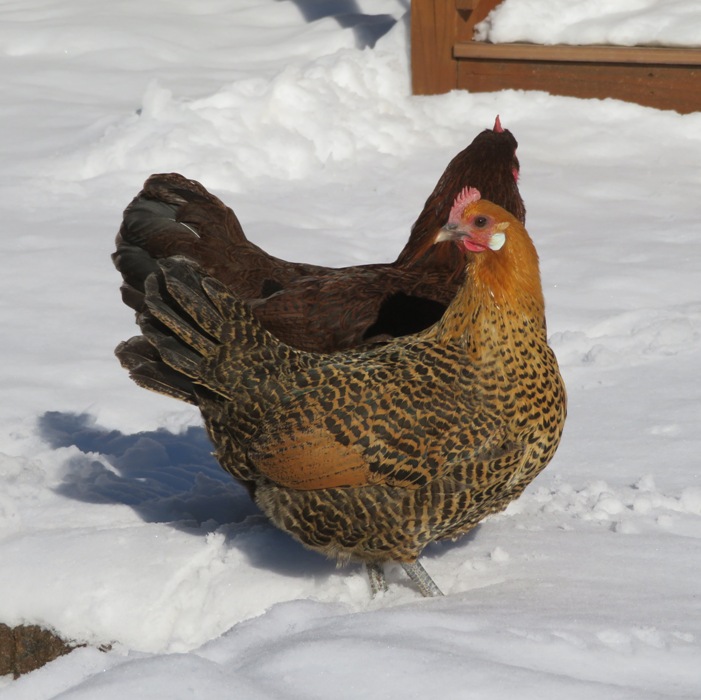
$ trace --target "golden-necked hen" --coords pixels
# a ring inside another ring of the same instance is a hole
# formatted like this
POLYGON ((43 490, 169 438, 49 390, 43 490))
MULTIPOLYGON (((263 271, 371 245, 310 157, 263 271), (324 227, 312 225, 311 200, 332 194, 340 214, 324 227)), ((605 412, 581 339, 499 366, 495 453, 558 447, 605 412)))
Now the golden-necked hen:
POLYGON ((429 542, 463 535, 489 514, 504 509, 550 461, 558 447, 566 415, 566 395, 556 359, 548 344, 537 252, 521 221, 498 205, 480 198, 475 188, 461 191, 425 247, 451 245, 463 260, 462 282, 440 321, 421 332, 392 339, 374 347, 324 354, 295 349, 264 329, 249 306, 226 285, 183 256, 162 260, 145 281, 143 309, 137 318, 143 334, 119 345, 116 354, 138 384, 194 404, 200 409, 220 465, 247 487, 272 522, 308 547, 341 561, 365 561, 375 587, 382 586, 382 563, 400 562, 426 596, 440 592, 416 560, 429 542))

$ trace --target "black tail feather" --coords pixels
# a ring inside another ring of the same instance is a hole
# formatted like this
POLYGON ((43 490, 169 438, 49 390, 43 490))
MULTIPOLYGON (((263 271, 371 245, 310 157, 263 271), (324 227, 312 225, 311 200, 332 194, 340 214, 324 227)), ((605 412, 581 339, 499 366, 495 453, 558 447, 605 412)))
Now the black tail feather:
POLYGON ((115 351, 122 365, 128 369, 133 380, 146 388, 198 405, 203 395, 230 398, 243 375, 252 370, 258 378, 277 374, 281 365, 294 356, 298 360, 299 352, 281 343, 259 325, 248 305, 237 297, 222 283, 209 277, 187 258, 177 256, 157 262, 157 270, 149 275, 144 285, 144 309, 136 316, 143 335, 120 344, 115 351))
POLYGON ((114 351, 123 367, 128 370, 133 381, 144 388, 193 404, 197 404, 195 386, 190 378, 166 365, 150 343, 141 335, 120 343, 114 351))

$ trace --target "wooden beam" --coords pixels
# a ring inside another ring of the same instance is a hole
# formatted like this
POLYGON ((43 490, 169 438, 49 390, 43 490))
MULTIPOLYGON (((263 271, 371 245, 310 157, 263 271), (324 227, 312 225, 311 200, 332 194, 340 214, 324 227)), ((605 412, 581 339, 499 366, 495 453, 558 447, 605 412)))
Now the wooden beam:
POLYGON ((544 45, 525 43, 511 43, 495 44, 484 42, 471 41, 455 43, 453 55, 457 58, 481 58, 495 60, 541 61, 609 63, 694 66, 701 66, 701 49, 693 48, 683 48, 595 45, 544 45))

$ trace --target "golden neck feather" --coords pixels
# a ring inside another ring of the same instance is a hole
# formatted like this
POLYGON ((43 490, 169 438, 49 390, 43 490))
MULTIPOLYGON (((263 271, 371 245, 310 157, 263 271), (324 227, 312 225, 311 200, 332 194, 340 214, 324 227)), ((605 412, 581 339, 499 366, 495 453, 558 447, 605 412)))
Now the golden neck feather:
POLYGON ((448 341, 456 339, 466 334, 475 339, 485 333, 492 334, 497 330, 493 327, 499 318, 519 323, 527 320, 539 328, 545 328, 544 302, 540 278, 537 252, 524 227, 513 218, 507 230, 507 241, 500 251, 488 250, 474 255, 467 267, 465 280, 441 320, 434 329, 436 337, 448 341))

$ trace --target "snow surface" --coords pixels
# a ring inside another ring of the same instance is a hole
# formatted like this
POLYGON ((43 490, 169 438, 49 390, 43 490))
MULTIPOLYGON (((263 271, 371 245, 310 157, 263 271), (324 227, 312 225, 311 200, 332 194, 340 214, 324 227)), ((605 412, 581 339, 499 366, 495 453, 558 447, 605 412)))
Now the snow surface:
MULTIPOLYGON (((701 170, 701 116, 654 110, 611 100, 582 100, 519 92, 410 96, 406 0, 122 2, 96 5, 85 0, 39 0, 31 3, 0 2, 0 75, 3 85, 0 190, 2 213, 0 464, 0 622, 43 624, 88 645, 17 681, 0 681, 2 699, 301 698, 649 699, 701 696, 701 429, 701 170), (540 250, 550 336, 568 386, 570 412, 563 442, 554 461, 517 502, 456 543, 430 546, 422 560, 447 597, 423 601, 398 569, 389 569, 390 591, 373 601, 360 567, 339 568, 275 530, 212 460, 195 410, 133 386, 111 353, 118 341, 136 333, 132 313, 119 301, 119 277, 109 259, 122 210, 150 173, 176 170, 200 180, 235 208, 250 238, 282 257, 335 265, 394 259, 444 166, 498 115, 518 139, 529 229, 540 250)), ((697 0, 663 4, 691 13, 697 0)))
POLYGON ((701 3, 690 0, 585 0, 503 0, 476 29, 477 38, 497 43, 522 41, 543 44, 606 44, 632 46, 636 45, 696 47, 701 46, 701 3))

